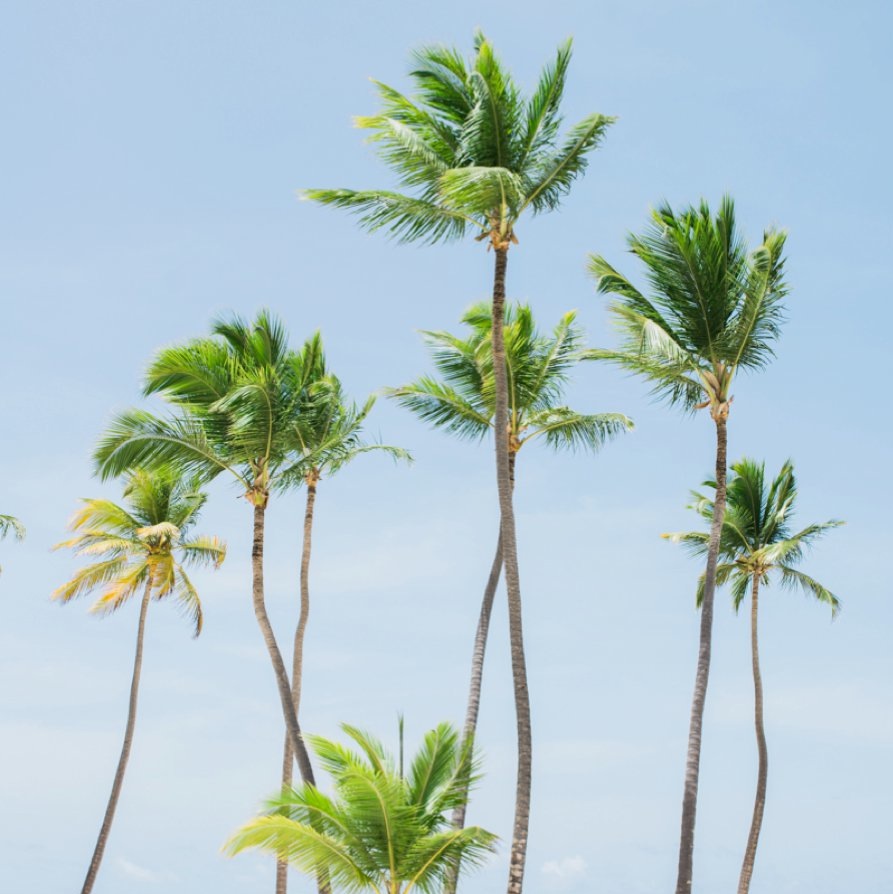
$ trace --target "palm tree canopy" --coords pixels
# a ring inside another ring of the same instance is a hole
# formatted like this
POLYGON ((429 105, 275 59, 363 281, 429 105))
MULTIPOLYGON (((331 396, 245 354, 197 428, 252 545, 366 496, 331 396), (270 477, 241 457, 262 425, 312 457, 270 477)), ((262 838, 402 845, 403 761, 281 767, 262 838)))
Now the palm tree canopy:
POLYGON ((331 797, 306 784, 268 802, 270 813, 251 821, 235 833, 224 848, 232 855, 253 847, 273 854, 309 874, 326 871, 335 889, 350 892, 370 890, 385 894, 406 894, 415 889, 424 894, 440 891, 449 868, 477 866, 494 848, 496 836, 476 826, 456 831, 449 824, 447 813, 467 797, 467 784, 476 774, 470 751, 460 745, 458 732, 446 723, 427 733, 405 776, 379 740, 346 724, 341 727, 359 750, 317 736, 307 736, 320 762, 332 778, 334 793, 331 797))
MULTIPOLYGON (((717 569, 717 584, 730 583, 736 611, 747 594, 748 584, 756 575, 765 584, 769 584, 769 574, 774 571, 780 576, 782 586, 790 588, 798 587, 819 601, 831 606, 832 614, 839 612, 839 601, 833 593, 798 568, 807 550, 829 530, 845 523, 833 519, 823 523, 812 524, 796 532, 791 529, 791 518, 796 507, 797 485, 792 463, 786 462, 777 476, 770 483, 766 479, 764 464, 750 459, 743 459, 733 465, 727 493, 727 506, 720 538, 720 556, 722 560, 717 569)), ((709 536, 706 532, 695 531, 662 535, 668 539, 684 544, 696 556, 706 555, 709 536)), ((709 524, 713 519, 714 502, 710 497, 693 491, 694 503, 690 506, 709 524)), ((703 575, 698 586, 698 605, 703 592, 703 575)), ((705 486, 715 489, 715 481, 706 481, 705 486)))
POLYGON ((360 223, 368 230, 384 229, 401 241, 437 242, 462 237, 468 229, 505 246, 513 239, 516 220, 528 209, 535 214, 557 207, 575 179, 585 171, 590 153, 599 145, 613 119, 597 113, 588 115, 563 135, 561 106, 571 54, 571 40, 560 45, 553 61, 544 68, 533 93, 526 98, 482 32, 475 35, 473 57, 467 61, 458 50, 442 46, 424 46, 413 53, 410 77, 413 89, 408 96, 385 84, 375 82, 382 105, 378 114, 354 119, 357 127, 370 131, 370 140, 405 192, 380 190, 314 189, 303 192, 303 197, 357 213, 360 223))
POLYGON ((208 480, 225 471, 233 475, 250 498, 265 501, 273 480, 290 461, 292 421, 307 401, 312 384, 326 373, 319 334, 308 340, 299 352, 290 351, 284 325, 268 311, 261 311, 253 323, 237 317, 215 321, 211 336, 161 350, 151 362, 145 382, 145 394, 160 394, 180 410, 178 415, 163 418, 142 410, 131 410, 115 417, 94 453, 98 469, 103 478, 119 474, 131 468, 176 465, 185 472, 208 480))
MULTIPOLYGON (((538 331, 529 305, 511 304, 506 306, 504 333, 509 399, 510 448, 515 452, 528 441, 541 436, 551 448, 598 449, 607 439, 634 426, 623 414, 580 414, 563 405, 564 393, 571 369, 579 361, 584 335, 575 322, 575 312, 566 312, 550 335, 538 331)), ((495 389, 491 341, 492 319, 488 302, 471 306, 461 320, 471 330, 464 339, 443 331, 428 331, 423 333, 432 351, 434 364, 441 378, 424 377, 408 385, 387 392, 426 422, 466 438, 478 440, 494 427, 495 389)))
POLYGON ((772 344, 777 337, 783 317, 783 299, 787 293, 783 252, 787 234, 781 230, 767 230, 756 250, 749 251, 736 225, 733 200, 725 196, 715 217, 705 202, 676 212, 666 203, 653 211, 648 228, 640 235, 629 235, 629 249, 642 262, 650 293, 646 296, 601 256, 590 257, 590 271, 596 277, 598 291, 615 297, 609 308, 622 337, 619 350, 589 350, 586 357, 611 362, 651 381, 654 394, 689 411, 710 405, 712 413, 727 414, 732 381, 737 370, 762 368, 774 356, 772 344))
POLYGON ((190 532, 206 499, 199 489, 199 480, 184 478, 172 469, 150 471, 137 470, 128 475, 124 490, 125 506, 104 499, 85 499, 68 526, 75 536, 56 544, 55 549, 70 548, 80 557, 88 558, 92 561, 53 593, 52 598, 65 602, 96 590, 102 591, 100 597, 90 610, 100 613, 114 612, 150 583, 151 596, 156 599, 172 598, 192 621, 196 637, 201 632, 202 610, 198 594, 186 572, 186 568, 206 566, 218 568, 225 558, 226 546, 217 537, 191 536, 190 532))

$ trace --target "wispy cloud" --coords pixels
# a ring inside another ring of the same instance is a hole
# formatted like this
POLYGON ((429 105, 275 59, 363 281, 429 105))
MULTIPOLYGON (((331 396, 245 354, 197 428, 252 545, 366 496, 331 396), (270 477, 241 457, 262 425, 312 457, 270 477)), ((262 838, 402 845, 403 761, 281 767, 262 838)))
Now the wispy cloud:
POLYGON ((122 857, 117 859, 118 865, 124 875, 134 880, 153 882, 160 881, 161 877, 156 873, 146 868, 140 866, 122 857))
POLYGON ((563 891, 571 889, 577 881, 585 876, 587 865, 584 859, 579 854, 555 860, 548 861, 542 865, 542 873, 546 877, 547 885, 551 890, 563 891))

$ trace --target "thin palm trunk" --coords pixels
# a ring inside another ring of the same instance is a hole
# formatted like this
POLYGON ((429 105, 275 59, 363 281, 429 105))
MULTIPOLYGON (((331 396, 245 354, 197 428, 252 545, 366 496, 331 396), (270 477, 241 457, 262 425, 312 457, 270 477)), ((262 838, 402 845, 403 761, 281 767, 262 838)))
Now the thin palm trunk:
MULTIPOLYGON (((302 682, 303 654, 304 639, 309 616, 310 603, 309 580, 309 570, 311 553, 313 516, 317 487, 315 477, 307 479, 307 493, 304 518, 302 555, 300 573, 300 612, 294 642, 292 678, 292 702, 294 706, 295 716, 299 719, 302 682)), ((283 753, 282 786, 284 790, 291 787, 293 779, 294 751, 291 745, 290 737, 286 734, 283 753)), ((279 860, 276 872, 276 894, 284 894, 287 890, 287 877, 288 863, 279 860)), ((314 782, 305 778, 304 782, 314 782)))
MULTIPOLYGON (((462 747, 466 748, 474 740, 479 712, 481 694, 483 669, 492 609, 502 569, 502 538, 500 530, 496 550, 483 596, 473 649, 471 676, 465 722, 463 729, 462 747)), ((451 820, 453 828, 458 830, 464 828, 467 806, 464 799, 461 804, 454 809, 451 820)), ((448 872, 444 887, 444 894, 455 894, 458 881, 458 866, 452 866, 448 872)))
POLYGON ((692 870, 703 717, 711 656, 712 630, 717 560, 726 502, 727 456, 727 441, 726 418, 729 405, 723 404, 714 415, 716 427, 716 494, 708 548, 704 590, 701 612, 699 652, 691 712, 682 811, 679 858, 676 894, 690 894, 692 885, 692 870))
POLYGON ((141 604, 138 626, 136 649, 130 694, 128 713, 123 745, 106 810, 87 875, 82 888, 82 894, 89 894, 92 890, 98 873, 117 806, 125 772, 131 751, 138 701, 138 693, 141 674, 145 625, 153 584, 151 572, 141 604))
POLYGON ((759 757, 757 786, 752 821, 738 886, 738 894, 748 894, 755 861, 756 852, 763 818, 767 786, 768 758, 764 727, 763 708, 763 691, 759 661, 758 640, 758 599, 760 576, 754 573, 752 586, 751 625, 752 664, 754 685, 755 707, 755 728, 759 757))
POLYGON ((494 244, 495 256, 492 313, 492 343, 495 395, 494 425, 495 429, 497 482, 500 514, 503 560, 507 593, 511 654, 517 726, 518 758, 514 820, 507 894, 520 894, 523 884, 529 824, 532 757, 532 744, 529 693, 524 652, 521 596, 509 456, 508 390, 504 338, 505 283, 508 246, 494 244))
POLYGON ((281 702, 288 737, 295 754, 302 778, 314 785, 314 777, 307 750, 302 738, 292 698, 291 686, 282 656, 266 611, 264 593, 263 563, 265 506, 261 500, 254 505, 254 516, 252 558, 252 592, 254 612, 272 663, 281 702))
MULTIPOLYGON (((463 729, 462 748, 466 748, 474 741, 479 713, 482 685, 482 677, 492 609, 503 565, 502 536, 500 527, 495 554, 483 596, 473 649, 471 676, 465 722, 463 729)), ((451 822, 454 829, 464 829, 468 801, 464 801, 454 809, 451 822)), ((453 867, 447 875, 443 894, 455 894, 458 878, 458 867, 453 867)), ((512 490, 514 489, 514 470, 517 453, 510 453, 510 475, 512 490)), ((468 787, 464 788, 467 796, 468 787)))

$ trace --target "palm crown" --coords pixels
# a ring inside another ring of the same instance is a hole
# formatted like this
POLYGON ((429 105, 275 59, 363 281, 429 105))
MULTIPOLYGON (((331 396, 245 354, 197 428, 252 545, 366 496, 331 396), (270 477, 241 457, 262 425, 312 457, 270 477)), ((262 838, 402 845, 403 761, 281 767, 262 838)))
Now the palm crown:
MULTIPOLYGON (((541 436, 551 448, 596 449, 612 436, 633 426, 623 414, 580 414, 563 405, 564 391, 571 368, 579 361, 583 335, 575 321, 575 312, 566 313, 549 336, 537 331, 530 306, 519 304, 506 307, 505 337, 509 406, 510 449, 514 454, 529 441, 541 436)), ((495 390, 491 344, 492 322, 488 304, 482 302, 468 310, 461 320, 471 331, 465 339, 446 332, 425 332, 424 337, 432 349, 434 364, 443 379, 426 376, 409 385, 389 390, 391 395, 426 422, 462 437, 480 439, 494 427, 495 390)))
POLYGON ((254 847, 273 853, 311 875, 325 869, 335 888, 346 891, 372 890, 381 894, 409 894, 414 888, 426 894, 440 891, 449 868, 478 864, 493 848, 496 836, 478 827, 451 829, 445 814, 467 798, 467 786, 473 770, 469 749, 460 746, 457 732, 446 723, 429 732, 405 775, 377 739, 346 724, 341 727, 359 748, 358 752, 321 737, 307 736, 320 762, 333 779, 334 797, 306 784, 269 802, 270 814, 255 819, 237 832, 226 846, 230 854, 254 847))
POLYGON ((308 189, 303 197, 355 212, 366 229, 385 229, 402 241, 438 241, 461 237, 469 229, 504 245, 513 239, 516 220, 528 209, 534 213, 556 208, 576 177, 586 169, 588 154, 597 147, 613 119, 599 114, 588 115, 562 137, 560 108, 571 54, 570 39, 559 47, 553 62, 545 67, 531 97, 525 97, 482 33, 475 34, 473 58, 468 62, 458 50, 442 46, 423 47, 413 54, 412 96, 375 81, 383 108, 377 115, 355 118, 356 125, 371 132, 370 139, 407 193, 381 190, 308 189))
POLYGON ((215 322, 212 336, 161 350, 148 368, 145 393, 160 393, 185 412, 165 419, 143 410, 132 410, 116 416, 95 452, 101 473, 107 477, 137 465, 177 464, 181 469, 209 479, 226 470, 244 487, 247 497, 265 504, 276 478, 288 465, 293 444, 291 435, 297 415, 308 400, 310 387, 325 373, 319 336, 309 339, 300 352, 289 351, 285 329, 277 319, 263 310, 253 323, 237 318, 215 322))
POLYGON ((52 598, 65 602, 96 590, 103 591, 91 611, 102 613, 114 612, 129 600, 137 591, 147 587, 155 599, 172 598, 193 622, 196 637, 200 632, 202 624, 201 604, 196 590, 185 570, 190 567, 220 566, 225 557, 226 547, 217 537, 188 536, 206 499, 198 489, 198 480, 184 479, 168 469, 150 472, 136 471, 128 476, 124 490, 126 507, 104 499, 86 499, 69 524, 74 536, 56 545, 55 549, 72 548, 77 556, 95 559, 54 592, 52 598))
POLYGON ((783 315, 782 302, 787 290, 783 274, 785 231, 765 231, 762 244, 750 253, 736 227, 733 201, 725 196, 714 218, 705 202, 675 213, 667 204, 655 209, 645 233, 628 237, 630 250, 644 265, 651 296, 646 296, 602 257, 592 256, 589 264, 600 292, 615 296, 610 308, 623 338, 619 351, 591 350, 587 357, 609 361, 652 381, 655 394, 688 410, 710 406, 714 417, 727 415, 733 377, 738 370, 762 368, 773 356, 772 342, 778 335, 783 315))
MULTIPOLYGON (((794 533, 790 525, 797 498, 797 485, 791 461, 786 462, 774 480, 766 482, 764 465, 747 458, 732 465, 733 475, 728 485, 726 510, 720 540, 720 563, 717 568, 717 585, 729 583, 736 611, 747 594, 748 586, 756 576, 761 583, 768 584, 770 572, 776 571, 783 587, 798 587, 830 607, 834 615, 839 609, 838 599, 825 587, 797 567, 810 547, 829 530, 844 523, 838 519, 810 525, 794 533)), ((685 544, 696 556, 706 554, 709 535, 705 532, 695 531, 663 535, 668 539, 685 544)), ((693 491, 694 502, 691 507, 709 523, 713 518, 713 499, 693 491)), ((704 579, 702 574, 698 589, 698 605, 703 593, 704 579)), ((705 485, 715 489, 715 482, 707 481, 705 485)))

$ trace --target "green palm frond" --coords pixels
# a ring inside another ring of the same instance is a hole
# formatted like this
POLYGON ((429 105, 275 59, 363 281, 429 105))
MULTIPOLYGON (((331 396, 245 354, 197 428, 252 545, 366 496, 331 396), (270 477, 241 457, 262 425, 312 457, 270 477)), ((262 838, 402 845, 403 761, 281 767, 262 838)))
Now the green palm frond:
POLYGON ((250 483, 234 467, 236 458, 221 450, 209 438, 200 418, 186 416, 162 418, 141 410, 128 410, 114 417, 94 451, 94 459, 98 473, 103 480, 123 474, 136 468, 156 469, 160 467, 172 467, 181 470, 183 474, 200 476, 203 480, 210 480, 224 471, 229 471, 248 489, 250 483))
POLYGON ((226 556, 226 544, 215 536, 198 536, 187 541, 181 542, 178 545, 183 557, 183 565, 190 567, 210 567, 216 569, 220 567, 226 556))
POLYGON ((829 590, 813 578, 799 570, 786 565, 779 565, 782 586, 789 588, 799 588, 821 602, 830 606, 833 618, 839 613, 841 605, 838 598, 829 590))
POLYGON ((494 848, 496 836, 475 826, 460 831, 449 828, 448 811, 466 798, 475 763, 469 747, 460 746, 458 731, 445 723, 426 734, 422 747, 410 763, 408 778, 403 777, 394 759, 376 738, 347 724, 342 727, 358 750, 317 736, 307 736, 323 767, 331 774, 334 793, 331 797, 306 784, 268 801, 269 814, 256 819, 239 829, 224 847, 231 855, 250 848, 265 851, 311 875, 327 874, 336 890, 410 893, 412 889, 427 894, 440 890, 448 872, 477 866, 494 848))
POLYGON ((554 449, 582 450, 597 451, 609 440, 621 433, 631 431, 634 427, 632 421, 624 415, 615 413, 586 415, 577 413, 565 406, 533 413, 528 418, 528 424, 534 432, 523 440, 528 441, 540 436, 544 437, 548 445, 554 449))
POLYGON ((542 153, 543 157, 531 175, 521 211, 529 205, 535 213, 554 210, 560 206, 561 201, 570 191, 575 180, 585 172, 588 166, 590 153, 601 144, 609 126, 615 122, 616 118, 593 113, 585 118, 570 130, 564 142, 551 154, 542 153))
POLYGON ((248 849, 257 849, 273 854, 279 859, 308 874, 315 875, 319 867, 324 866, 334 887, 345 892, 358 892, 371 889, 381 892, 374 879, 363 871, 344 844, 330 835, 316 830, 312 825, 275 814, 256 818, 237 831, 225 845, 226 852, 233 856, 248 849))
POLYGON ((460 394, 448 385, 428 377, 422 377, 415 383, 398 388, 388 389, 385 393, 397 400, 399 404, 409 410, 425 422, 435 427, 441 427, 453 434, 473 440, 480 440, 492 426, 492 417, 483 415, 480 410, 464 400, 460 394))
POLYGON ((0 539, 4 538, 10 534, 17 540, 20 541, 24 538, 26 532, 24 526, 16 517, 9 515, 0 515, 0 539))
POLYGON ((462 238, 469 223, 483 230, 479 223, 463 213, 421 198, 415 198, 384 190, 359 191, 344 189, 307 189, 300 194, 303 199, 347 210, 356 215, 361 226, 371 232, 385 229, 399 242, 419 242, 430 244, 462 238))

